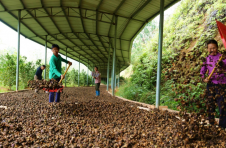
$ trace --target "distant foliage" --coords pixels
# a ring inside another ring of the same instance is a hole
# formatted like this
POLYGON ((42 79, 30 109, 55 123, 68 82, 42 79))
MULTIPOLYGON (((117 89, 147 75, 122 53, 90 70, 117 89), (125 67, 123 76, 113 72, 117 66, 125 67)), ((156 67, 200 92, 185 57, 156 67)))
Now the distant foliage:
MULTIPOLYGON (((1 74, 0 80, 0 84, 1 82, 3 86, 8 86, 10 91, 12 87, 12 86, 16 85, 16 73, 17 55, 15 54, 11 54, 11 55, 7 53, 8 54, 2 55, 0 55, 0 76, 1 74)), ((27 62, 27 58, 25 57, 20 57, 19 76, 19 85, 23 87, 24 89, 25 87, 26 89, 28 80, 34 79, 34 77, 37 67, 41 65, 41 60, 37 60, 36 63, 31 62, 27 62)))
MULTIPOLYGON (((216 19, 224 23, 226 22, 226 0, 183 0, 174 12, 164 24, 163 44, 162 55, 161 90, 161 96, 160 105, 165 105, 177 110, 178 102, 174 101, 174 98, 189 98, 194 97, 194 99, 199 99, 199 95, 203 92, 206 85, 200 81, 200 77, 198 74, 201 68, 200 64, 202 63, 200 59, 207 56, 206 41, 214 38, 219 41, 219 50, 225 50, 219 36, 217 26, 215 20, 216 19), (195 76, 191 74, 195 72, 195 76), (177 68, 183 66, 179 69, 177 68)), ((149 24, 154 25, 151 30, 153 30, 152 35, 147 37, 145 33, 147 31, 146 26, 137 37, 134 42, 132 49, 131 61, 132 67, 131 69, 133 73, 126 83, 118 90, 118 95, 134 100, 142 102, 150 102, 155 103, 157 71, 158 41, 158 27, 154 22, 149 24), (143 37, 148 40, 144 43, 143 37)), ((127 73, 131 73, 128 70, 127 73)))

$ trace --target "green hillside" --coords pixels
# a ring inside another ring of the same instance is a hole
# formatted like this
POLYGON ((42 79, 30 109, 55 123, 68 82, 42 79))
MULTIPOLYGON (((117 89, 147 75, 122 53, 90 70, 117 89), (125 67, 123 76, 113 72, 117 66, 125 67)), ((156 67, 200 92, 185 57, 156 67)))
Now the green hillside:
MULTIPOLYGON (((224 23, 226 22, 226 0, 183 0, 172 15, 164 22, 164 32, 162 62, 162 74, 161 98, 160 105, 166 105, 173 109, 177 108, 178 103, 174 101, 175 98, 188 97, 193 97, 197 100, 205 88, 205 84, 201 83, 199 74, 201 66, 201 57, 206 57, 207 55, 206 41, 215 38, 219 43, 220 50, 225 50, 219 35, 215 19, 224 23)), ((145 42, 140 41, 141 44, 135 43, 132 53, 131 65, 125 73, 132 73, 125 83, 120 88, 116 94, 129 99, 130 99, 151 104, 155 104, 155 89, 156 85, 157 63, 158 37, 158 29, 155 29, 153 22, 148 24, 154 28, 152 28, 154 36, 152 36, 145 42)), ((144 33, 147 27, 145 27, 143 31, 144 33)), ((141 38, 139 34, 137 38, 141 38)))

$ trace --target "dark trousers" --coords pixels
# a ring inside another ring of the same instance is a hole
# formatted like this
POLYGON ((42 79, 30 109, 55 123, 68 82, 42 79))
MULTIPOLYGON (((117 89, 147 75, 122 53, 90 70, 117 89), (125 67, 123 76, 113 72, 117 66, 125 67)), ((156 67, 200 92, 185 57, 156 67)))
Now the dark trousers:
MULTIPOLYGON (((55 92, 50 92, 49 95, 49 102, 54 102, 54 98, 55 92)), ((60 102, 60 92, 58 93, 56 93, 55 102, 60 102)), ((59 82, 61 78, 60 78, 55 79, 59 82)))
POLYGON ((99 90, 100 84, 100 83, 95 83, 95 90, 97 91, 101 91, 99 90))
POLYGON ((214 117, 216 105, 214 104, 217 104, 219 108, 220 117, 219 120, 219 126, 225 128, 226 128, 226 102, 223 101, 226 100, 225 95, 226 97, 226 90, 225 92, 226 86, 225 84, 207 84, 208 96, 208 103, 206 104, 208 113, 209 120, 210 124, 214 124, 214 117))

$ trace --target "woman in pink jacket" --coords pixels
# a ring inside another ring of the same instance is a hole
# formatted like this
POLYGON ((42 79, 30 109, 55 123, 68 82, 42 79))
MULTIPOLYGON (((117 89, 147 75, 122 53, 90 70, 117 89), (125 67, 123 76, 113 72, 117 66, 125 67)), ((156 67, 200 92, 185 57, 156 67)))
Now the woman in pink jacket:
POLYGON ((204 82, 207 83, 207 93, 208 97, 206 98, 208 101, 207 105, 206 103, 209 119, 210 124, 214 124, 215 104, 215 103, 218 105, 220 114, 219 122, 219 126, 226 128, 226 100, 225 96, 226 82, 226 78, 224 74, 224 73, 226 69, 226 59, 221 62, 220 61, 221 68, 213 74, 209 81, 209 79, 204 77, 208 69, 208 75, 210 75, 216 64, 221 56, 221 55, 218 51, 218 45, 217 41, 213 40, 209 40, 207 44, 207 49, 209 54, 206 58, 201 69, 200 73, 202 76, 204 82))
POLYGON ((94 69, 95 71, 92 75, 95 80, 95 84, 96 96, 100 96, 100 90, 99 89, 101 81, 101 75, 98 70, 98 68, 96 65, 94 69))

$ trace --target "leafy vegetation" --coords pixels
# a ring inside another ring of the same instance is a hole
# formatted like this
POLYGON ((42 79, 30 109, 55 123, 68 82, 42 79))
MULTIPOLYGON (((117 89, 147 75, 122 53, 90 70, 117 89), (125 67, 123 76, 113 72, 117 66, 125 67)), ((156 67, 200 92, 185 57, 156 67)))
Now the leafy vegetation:
MULTIPOLYGON (((224 23, 226 19, 225 11, 226 13, 225 0, 183 0, 169 19, 165 21, 164 26, 162 62, 161 85, 161 94, 160 105, 166 105, 170 108, 177 109, 179 102, 174 101, 174 99, 183 97, 186 99, 193 97, 198 100, 200 95, 204 90, 207 85, 200 81, 200 76, 198 75, 200 71, 202 61, 200 59, 207 56, 206 41, 214 38, 219 41, 219 50, 224 50, 221 39, 220 38, 215 20, 216 19, 224 23)), ((132 57, 131 55, 132 66, 127 69, 125 73, 133 73, 128 79, 127 82, 122 85, 117 93, 117 95, 130 99, 151 104, 155 104, 156 81, 157 71, 158 32, 158 25, 151 21, 137 37, 132 48, 132 57), (153 33, 146 42, 142 42, 142 37, 146 29, 153 33)))
MULTIPOLYGON (((0 92, 10 91, 16 89, 15 84, 16 86, 16 71, 17 55, 12 53, 8 53, 0 55, 0 76, 1 74, 0 81, 0 85, 2 90, 0 92)), ((40 59, 35 62, 33 62, 27 61, 27 57, 20 57, 19 76, 19 89, 23 89, 27 88, 27 82, 34 79, 34 76, 36 72, 36 69, 43 64, 40 59)), ((67 86, 77 86, 78 84, 78 70, 73 69, 69 69, 69 70, 66 76, 67 78, 67 86)), ((80 86, 86 86, 87 84, 87 73, 83 69, 80 73, 80 86)), ((46 75, 47 81, 49 78, 49 64, 47 64, 46 67, 46 75)), ((89 85, 92 85, 92 77, 89 75, 88 77, 89 85)), ((62 68, 62 73, 64 73, 65 69, 65 67, 62 68)), ((43 73, 43 79, 44 77, 44 71, 43 73)))

